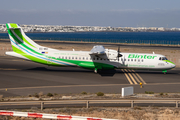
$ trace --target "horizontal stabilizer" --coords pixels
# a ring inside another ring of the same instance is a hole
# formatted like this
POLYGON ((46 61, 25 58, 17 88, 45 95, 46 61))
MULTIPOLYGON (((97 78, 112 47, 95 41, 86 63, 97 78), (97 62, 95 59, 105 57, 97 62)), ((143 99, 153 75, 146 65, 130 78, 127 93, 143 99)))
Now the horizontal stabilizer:
POLYGON ((5 52, 5 54, 11 56, 21 58, 29 60, 29 59, 23 56, 22 55, 12 51, 7 51, 9 52, 5 52))

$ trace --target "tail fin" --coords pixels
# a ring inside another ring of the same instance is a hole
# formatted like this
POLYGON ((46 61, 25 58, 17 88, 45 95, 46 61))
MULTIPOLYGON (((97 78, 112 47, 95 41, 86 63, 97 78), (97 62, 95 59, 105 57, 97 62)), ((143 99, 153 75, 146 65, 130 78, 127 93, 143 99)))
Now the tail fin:
POLYGON ((8 23, 6 24, 7 28, 7 29, 11 43, 14 53, 15 52, 19 51, 17 50, 21 51, 22 48, 37 49, 41 46, 37 44, 28 37, 26 35, 23 31, 21 27, 17 24, 13 23, 8 23))

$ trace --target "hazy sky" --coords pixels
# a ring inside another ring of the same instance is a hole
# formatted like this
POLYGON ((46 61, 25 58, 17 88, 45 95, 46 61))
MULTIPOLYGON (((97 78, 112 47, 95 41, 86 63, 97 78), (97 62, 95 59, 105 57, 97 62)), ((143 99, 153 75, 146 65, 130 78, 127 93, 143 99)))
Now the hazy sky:
POLYGON ((64 25, 85 26, 101 26, 124 27, 143 27, 141 26, 148 27, 180 27, 180 0, 0 0, 0 24, 4 24, 10 22, 21 24, 29 24, 52 25, 64 25))

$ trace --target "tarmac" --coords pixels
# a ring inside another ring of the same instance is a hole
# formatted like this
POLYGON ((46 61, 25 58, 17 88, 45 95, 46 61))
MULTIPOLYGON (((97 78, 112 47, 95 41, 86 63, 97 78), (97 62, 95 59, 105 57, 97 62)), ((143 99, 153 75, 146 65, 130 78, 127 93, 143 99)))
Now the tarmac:
POLYGON ((0 56, 0 95, 3 95, 4 97, 17 96, 23 96, 32 95, 36 93, 43 92, 44 94, 51 93, 63 94, 80 93, 84 91, 88 93, 95 93, 99 92, 110 93, 121 93, 121 88, 123 87, 134 86, 134 93, 145 93, 145 91, 152 91, 157 93, 161 92, 165 93, 169 93, 180 92, 179 85, 180 87, 180 69, 176 68, 167 72, 167 74, 164 74, 160 71, 144 71, 140 70, 130 71, 127 70, 127 72, 121 70, 111 71, 106 71, 97 75, 93 71, 80 68, 70 67, 54 67, 40 64, 29 61, 27 61, 13 57, 5 56, 0 56), (143 88, 140 87, 139 82, 143 82, 143 88), (130 82, 128 79, 129 76, 130 82))

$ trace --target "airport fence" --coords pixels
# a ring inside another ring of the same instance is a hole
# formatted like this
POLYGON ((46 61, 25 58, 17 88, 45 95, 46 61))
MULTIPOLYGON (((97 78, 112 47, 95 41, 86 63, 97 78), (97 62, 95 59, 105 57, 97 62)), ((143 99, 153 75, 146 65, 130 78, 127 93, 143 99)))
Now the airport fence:
MULTIPOLYGON (((134 104, 146 104, 144 103, 149 104, 151 103, 156 104, 175 104, 175 107, 178 108, 179 106, 180 99, 147 99, 149 100, 145 99, 137 100, 138 99, 132 100, 134 99, 124 99, 120 100, 67 100, 51 101, 22 101, 16 102, 18 101, 14 102, 0 102, 0 110, 2 106, 6 106, 6 108, 9 104, 12 108, 13 105, 19 106, 19 105, 23 106, 24 104, 24 106, 31 105, 39 105, 42 111, 44 107, 44 105, 51 105, 51 108, 53 104, 56 105, 62 105, 66 106, 67 104, 67 106, 72 105, 72 106, 83 105, 87 107, 85 108, 89 108, 91 106, 89 105, 94 106, 94 104, 98 104, 98 105, 102 104, 106 106, 110 106, 108 107, 114 106, 111 104, 130 104, 128 105, 132 108, 134 108, 134 104)), ((155 106, 154 104, 153 106, 155 106)))
MULTIPOLYGON (((180 45, 180 39, 179 41, 175 40, 177 41, 171 40, 137 40, 121 39, 92 39, 76 38, 67 38, 51 37, 53 38, 45 37, 31 37, 31 39, 36 40, 48 40, 63 41, 79 42, 93 42, 98 43, 96 42, 105 43, 120 43, 131 44, 129 43, 134 44, 145 44, 152 45, 156 44, 163 45, 180 45)), ((9 37, 3 36, 1 36, 0 39, 9 39, 9 37)))

